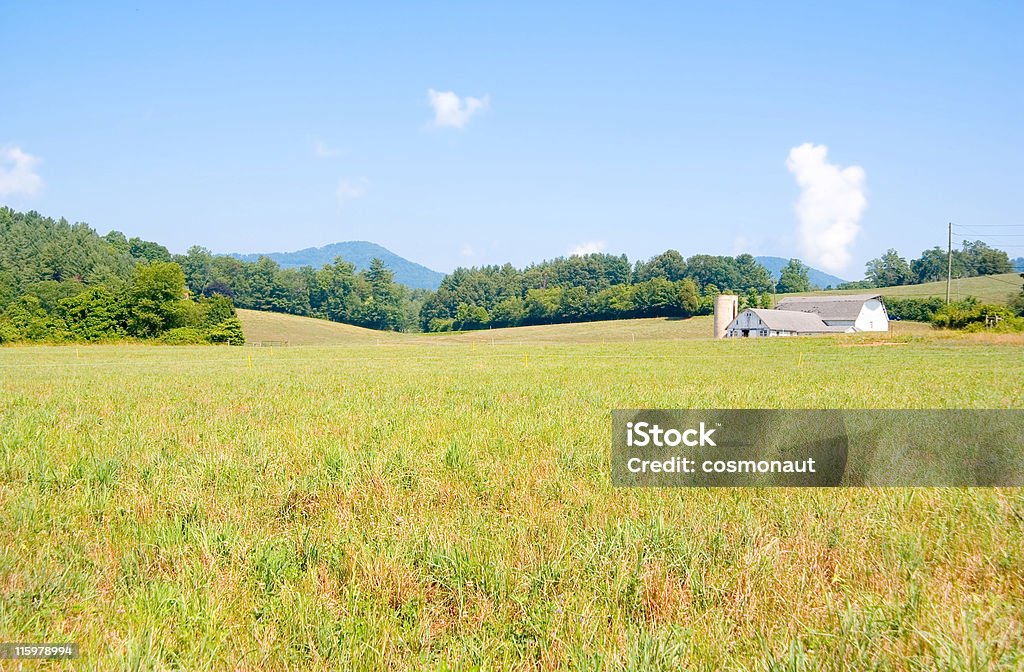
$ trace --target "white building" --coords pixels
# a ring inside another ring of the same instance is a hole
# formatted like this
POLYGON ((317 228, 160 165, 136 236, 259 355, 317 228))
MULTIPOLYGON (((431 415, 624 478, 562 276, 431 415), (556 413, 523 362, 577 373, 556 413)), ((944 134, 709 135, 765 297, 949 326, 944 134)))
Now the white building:
POLYGON ((840 326, 829 326, 816 315, 802 311, 759 309, 747 309, 738 315, 728 327, 726 331, 726 337, 750 337, 789 336, 828 333, 843 333, 854 329, 840 326))
POLYGON ((816 314, 826 325, 833 326, 853 327, 853 331, 885 332, 889 331, 889 319, 881 296, 877 294, 852 294, 850 295, 815 296, 784 297, 775 308, 779 310, 805 312, 816 314))
POLYGON ((791 297, 783 299, 774 310, 764 309, 747 309, 730 322, 726 330, 726 337, 750 337, 783 336, 831 333, 848 333, 861 331, 886 332, 889 328, 889 319, 880 295, 874 294, 791 297))

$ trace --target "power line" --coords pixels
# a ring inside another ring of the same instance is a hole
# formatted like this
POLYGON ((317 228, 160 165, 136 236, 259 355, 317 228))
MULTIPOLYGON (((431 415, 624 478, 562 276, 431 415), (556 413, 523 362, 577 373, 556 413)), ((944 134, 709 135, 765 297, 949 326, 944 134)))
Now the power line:
MULTIPOLYGON (((953 236, 959 243, 972 242, 991 242, 993 246, 998 246, 998 248, 1024 248, 1024 243, 1019 244, 1015 243, 1009 244, 998 241, 992 241, 986 240, 997 236, 977 236, 967 237, 954 232, 953 236)), ((1013 234, 1001 237, 1024 238, 1024 234, 1013 234)))
MULTIPOLYGON (((1019 234, 984 234, 980 236, 971 236, 977 238, 1001 238, 1008 237, 1017 238, 1024 237, 1024 232, 1019 234)), ((966 238, 967 236, 954 232, 954 235, 959 237, 966 238)))
POLYGON ((954 228, 1024 228, 1024 224, 953 224, 954 228))

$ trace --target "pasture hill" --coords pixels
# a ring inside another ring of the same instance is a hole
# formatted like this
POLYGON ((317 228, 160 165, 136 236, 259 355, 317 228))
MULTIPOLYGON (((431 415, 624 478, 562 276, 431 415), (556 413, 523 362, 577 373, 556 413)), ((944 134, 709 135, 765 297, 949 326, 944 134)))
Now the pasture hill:
MULTIPOLYGON (((972 296, 985 303, 1006 305, 1013 301, 1021 292, 1023 283, 1019 273, 1004 273, 1000 274, 953 279, 950 285, 951 301, 959 301, 972 296)), ((918 284, 911 284, 882 287, 870 290, 884 296, 904 298, 946 298, 946 282, 942 280, 918 284)), ((824 294, 855 294, 864 293, 865 289, 830 290, 824 294)), ((813 291, 799 293, 794 295, 818 294, 822 292, 813 291)))

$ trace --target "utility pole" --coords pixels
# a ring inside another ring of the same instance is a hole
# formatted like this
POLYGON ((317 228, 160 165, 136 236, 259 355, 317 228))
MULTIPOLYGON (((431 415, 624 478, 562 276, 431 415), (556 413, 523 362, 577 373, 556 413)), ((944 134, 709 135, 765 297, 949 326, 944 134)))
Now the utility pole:
POLYGON ((951 221, 948 225, 948 247, 947 270, 946 301, 948 305, 950 302, 951 279, 952 263, 952 224, 951 221))

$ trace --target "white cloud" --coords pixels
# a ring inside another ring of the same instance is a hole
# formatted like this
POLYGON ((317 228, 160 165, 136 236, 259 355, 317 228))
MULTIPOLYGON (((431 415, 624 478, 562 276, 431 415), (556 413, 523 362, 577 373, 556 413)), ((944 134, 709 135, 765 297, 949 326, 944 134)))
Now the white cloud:
POLYGON ((574 247, 569 252, 570 256, 583 256, 603 252, 607 247, 607 243, 602 240, 593 240, 585 242, 574 247))
POLYGON ((849 249, 861 230, 860 219, 867 205, 865 193, 865 171, 859 166, 840 167, 827 161, 827 146, 807 143, 791 149, 786 164, 787 169, 794 174, 801 193, 795 207, 798 220, 798 237, 807 262, 833 272, 844 271, 850 260, 849 249))
POLYGON ((362 197, 367 192, 367 184, 365 179, 361 178, 357 180, 340 179, 335 191, 337 202, 339 208, 344 207, 347 203, 362 197))
POLYGON ((477 98, 468 96, 461 98, 452 91, 440 92, 430 88, 428 92, 429 101, 434 111, 434 126, 441 127, 463 128, 473 116, 489 107, 489 97, 485 95, 481 98, 477 98))
POLYGON ((340 150, 328 146, 321 138, 318 137, 313 140, 313 147, 314 155, 319 158, 329 158, 338 156, 340 154, 340 150))
POLYGON ((475 255, 475 251, 473 247, 467 243, 462 246, 460 250, 460 254, 464 257, 472 257, 475 255))
POLYGON ((0 197, 15 195, 33 196, 43 188, 43 179, 34 171, 42 159, 24 152, 21 148, 14 146, 0 148, 0 197))

